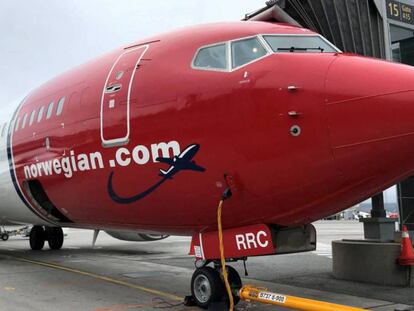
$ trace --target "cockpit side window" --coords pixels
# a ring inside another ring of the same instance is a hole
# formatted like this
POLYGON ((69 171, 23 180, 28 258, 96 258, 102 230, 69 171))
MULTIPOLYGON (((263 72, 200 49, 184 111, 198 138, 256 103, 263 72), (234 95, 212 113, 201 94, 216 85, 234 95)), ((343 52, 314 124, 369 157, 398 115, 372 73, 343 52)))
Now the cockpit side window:
POLYGON ((245 39, 242 40, 231 42, 232 61, 232 69, 236 68, 251 62, 266 55, 267 53, 266 49, 261 44, 257 37, 253 38, 245 39))
POLYGON ((264 35, 263 37, 275 53, 315 53, 331 53, 340 52, 337 50, 331 45, 327 41, 323 40, 320 36, 286 35, 264 35))
POLYGON ((227 62, 227 51, 226 44, 225 43, 212 46, 201 48, 198 52, 195 58, 193 63, 193 67, 204 69, 223 70, 227 70, 228 67, 227 62))

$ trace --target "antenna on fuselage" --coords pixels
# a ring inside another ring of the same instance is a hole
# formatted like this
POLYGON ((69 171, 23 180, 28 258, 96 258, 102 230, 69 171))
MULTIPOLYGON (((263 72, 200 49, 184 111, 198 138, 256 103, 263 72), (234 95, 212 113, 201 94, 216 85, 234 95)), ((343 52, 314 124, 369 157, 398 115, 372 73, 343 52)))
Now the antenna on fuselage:
POLYGON ((93 248, 95 247, 96 241, 100 231, 101 230, 97 229, 95 231, 94 229, 92 244, 92 248, 93 248))

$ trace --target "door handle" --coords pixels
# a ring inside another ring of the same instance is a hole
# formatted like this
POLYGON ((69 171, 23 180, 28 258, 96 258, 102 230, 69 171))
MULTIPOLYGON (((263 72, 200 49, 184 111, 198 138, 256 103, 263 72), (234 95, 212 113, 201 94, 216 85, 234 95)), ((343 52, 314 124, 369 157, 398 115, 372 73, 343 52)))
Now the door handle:
POLYGON ((121 84, 117 84, 113 85, 106 87, 105 92, 107 94, 109 94, 117 92, 121 90, 122 86, 121 84))

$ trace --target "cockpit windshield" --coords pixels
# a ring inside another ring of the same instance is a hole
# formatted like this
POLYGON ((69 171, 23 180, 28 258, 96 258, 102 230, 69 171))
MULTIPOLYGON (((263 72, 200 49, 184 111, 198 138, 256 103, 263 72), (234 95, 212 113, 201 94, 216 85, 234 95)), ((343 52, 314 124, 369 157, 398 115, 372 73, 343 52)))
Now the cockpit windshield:
POLYGON ((264 35, 263 37, 275 53, 298 53, 302 52, 309 53, 332 53, 339 52, 335 48, 328 43, 319 36, 315 36, 289 35, 264 35))
POLYGON ((232 68, 236 68, 242 66, 255 60, 267 54, 267 52, 260 42, 257 37, 253 37, 255 38, 250 38, 242 40, 234 41, 231 44, 232 68))
POLYGON ((336 53, 341 51, 320 35, 290 35, 276 34, 274 35, 259 35, 212 44, 205 46, 199 48, 193 59, 192 68, 211 71, 231 72, 273 54, 282 53, 336 53))

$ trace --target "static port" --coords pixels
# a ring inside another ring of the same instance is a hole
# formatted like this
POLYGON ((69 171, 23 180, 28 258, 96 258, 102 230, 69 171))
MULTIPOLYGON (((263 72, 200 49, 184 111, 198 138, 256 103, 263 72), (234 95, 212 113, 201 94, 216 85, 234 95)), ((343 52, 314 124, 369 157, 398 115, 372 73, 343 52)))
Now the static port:
POLYGON ((291 135, 295 137, 299 136, 301 133, 301 128, 299 126, 295 125, 291 127, 290 130, 291 135))

